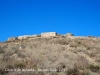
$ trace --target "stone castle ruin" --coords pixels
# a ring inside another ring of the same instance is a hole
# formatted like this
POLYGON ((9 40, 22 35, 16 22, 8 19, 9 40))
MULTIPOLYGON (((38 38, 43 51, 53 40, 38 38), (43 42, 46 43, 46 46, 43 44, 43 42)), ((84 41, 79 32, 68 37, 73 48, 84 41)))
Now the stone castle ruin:
POLYGON ((55 32, 47 32, 45 33, 41 33, 41 37, 53 37, 57 36, 57 33, 55 32))
POLYGON ((43 33, 39 34, 41 35, 30 35, 18 36, 17 38, 13 37, 8 38, 7 42, 8 41, 13 41, 17 39, 17 40, 21 40, 29 38, 40 37, 53 37, 57 36, 57 33, 55 32, 45 32, 43 33))
POLYGON ((23 36, 18 36, 18 39, 21 40, 29 38, 36 37, 38 35, 25 35, 23 36))
POLYGON ((8 38, 7 42, 8 41, 21 40, 30 38, 43 37, 47 38, 50 37, 57 37, 58 35, 58 37, 61 36, 62 36, 73 39, 76 38, 89 38, 87 37, 74 36, 72 33, 68 33, 64 35, 58 34, 56 33, 58 32, 43 32, 45 33, 41 33, 40 35, 29 35, 19 36, 15 38, 16 37, 12 37, 8 38))
MULTIPOLYGON (((39 34, 41 35, 29 35, 19 36, 15 38, 16 37, 12 37, 8 38, 8 40, 6 41, 8 41, 21 40, 29 38, 40 37, 51 37, 62 36, 64 35, 57 34, 57 32, 45 32, 43 33, 39 34)), ((69 33, 64 36, 72 36, 74 36, 70 33, 69 33)))

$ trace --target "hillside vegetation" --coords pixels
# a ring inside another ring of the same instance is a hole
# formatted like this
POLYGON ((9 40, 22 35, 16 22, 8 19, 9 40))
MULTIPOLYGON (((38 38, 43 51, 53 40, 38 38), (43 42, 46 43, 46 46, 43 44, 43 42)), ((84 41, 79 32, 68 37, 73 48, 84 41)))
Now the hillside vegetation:
POLYGON ((73 38, 69 38, 64 36, 60 36, 58 37, 47 37, 49 38, 43 37, 39 37, 29 38, 22 40, 17 40, 4 42, 0 43, 0 75, 100 75, 100 39, 98 38, 89 37, 87 38, 74 38, 74 35, 73 38), (29 70, 31 69, 35 71, 33 71, 29 70), (18 70, 19 68, 19 72, 18 70), (26 68, 26 72, 25 70, 26 68))

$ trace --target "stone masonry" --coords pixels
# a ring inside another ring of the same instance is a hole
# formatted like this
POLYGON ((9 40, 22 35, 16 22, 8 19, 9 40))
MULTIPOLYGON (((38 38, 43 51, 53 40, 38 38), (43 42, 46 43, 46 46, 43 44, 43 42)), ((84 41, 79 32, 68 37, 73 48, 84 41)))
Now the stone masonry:
POLYGON ((41 37, 53 37, 57 36, 57 33, 55 32, 44 32, 46 33, 41 33, 41 37))

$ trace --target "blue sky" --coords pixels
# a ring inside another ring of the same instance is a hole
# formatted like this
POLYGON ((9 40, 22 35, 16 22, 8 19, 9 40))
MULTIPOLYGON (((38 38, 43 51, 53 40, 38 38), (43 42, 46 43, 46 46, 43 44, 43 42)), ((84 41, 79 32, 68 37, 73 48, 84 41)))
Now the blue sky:
POLYGON ((68 32, 70 32, 76 35, 77 36, 90 36, 88 35, 95 36, 100 36, 100 0, 0 0, 0 41, 4 41, 7 40, 8 37, 16 37, 20 35, 24 35, 39 34, 42 32, 47 32, 54 31, 61 34, 65 34, 68 32))

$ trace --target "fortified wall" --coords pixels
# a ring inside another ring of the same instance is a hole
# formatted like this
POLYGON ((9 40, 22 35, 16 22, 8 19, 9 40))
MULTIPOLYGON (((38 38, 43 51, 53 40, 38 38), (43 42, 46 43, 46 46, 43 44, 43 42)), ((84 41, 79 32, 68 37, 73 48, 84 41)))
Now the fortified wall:
MULTIPOLYGON (((40 37, 50 37, 63 36, 59 34, 56 33, 58 32, 45 32, 43 33, 39 34, 41 35, 29 35, 19 36, 15 38, 16 37, 12 37, 8 38, 8 40, 6 41, 8 41, 21 40, 29 38, 40 37)), ((69 36, 74 36, 70 33, 67 33, 67 35, 64 35, 68 37, 69 36)))
MULTIPOLYGON (((12 37, 8 38, 7 42, 8 41, 21 40, 29 38, 44 37, 54 37, 59 36, 57 37, 62 36, 72 39, 79 38, 81 39, 88 38, 89 40, 89 37, 76 36, 75 37, 72 33, 68 33, 64 35, 58 34, 56 33, 58 32, 45 32, 43 33, 39 34, 41 35, 27 35, 15 37, 12 37)), ((95 37, 94 39, 96 39, 95 37)))
POLYGON ((36 37, 38 35, 25 35, 23 36, 18 36, 19 41, 20 40, 30 38, 36 37))
POLYGON ((41 37, 53 37, 57 36, 57 33, 55 32, 44 32, 46 33, 41 33, 41 37))

